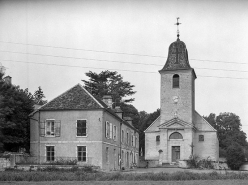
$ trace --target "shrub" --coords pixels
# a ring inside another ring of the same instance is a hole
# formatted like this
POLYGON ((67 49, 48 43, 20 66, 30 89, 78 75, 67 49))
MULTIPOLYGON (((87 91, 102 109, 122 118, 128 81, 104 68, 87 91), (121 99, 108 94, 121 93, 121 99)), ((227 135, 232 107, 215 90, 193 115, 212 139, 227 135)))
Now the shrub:
POLYGON ((189 168, 199 168, 199 162, 198 161, 199 157, 195 155, 191 155, 187 161, 186 159, 187 164, 189 168))
POLYGON ((195 155, 191 155, 187 161, 186 159, 187 164, 189 168, 201 168, 214 169, 214 167, 213 163, 210 159, 210 157, 206 158, 208 159, 203 159, 199 160, 199 157, 195 155))
POLYGON ((227 147, 226 153, 227 165, 228 165, 230 169, 235 170, 239 170, 240 166, 244 163, 245 159, 245 157, 242 146, 241 146, 237 143, 232 143, 231 145, 227 147))

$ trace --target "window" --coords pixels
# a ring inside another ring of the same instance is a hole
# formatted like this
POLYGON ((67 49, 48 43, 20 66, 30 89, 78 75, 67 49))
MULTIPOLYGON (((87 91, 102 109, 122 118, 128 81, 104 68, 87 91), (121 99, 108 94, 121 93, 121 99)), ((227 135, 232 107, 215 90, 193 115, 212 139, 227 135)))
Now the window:
POLYGON ((131 142, 132 144, 130 145, 134 146, 134 136, 132 134, 132 138, 131 142))
POLYGON ((128 141, 126 141, 128 146, 129 141, 129 133, 127 131, 127 136, 126 140, 128 141))
POLYGON ((77 120, 77 136, 86 136, 86 129, 87 131, 86 124, 86 120, 77 120))
POLYGON ((159 142, 160 140, 160 136, 158 134, 156 137, 156 142, 159 142))
POLYGON ((54 146, 46 146, 46 160, 49 162, 51 162, 55 160, 55 153, 54 146))
POLYGON ((114 124, 113 129, 113 139, 116 140, 117 138, 117 128, 114 124))
POLYGON ((124 140, 124 132, 125 131, 121 130, 121 140, 122 144, 124 140))
POLYGON ((45 131, 46 135, 47 136, 55 136, 55 121, 53 120, 46 120, 46 124, 45 127, 46 133, 45 131))
POLYGON ((177 74, 173 75, 173 88, 179 88, 179 76, 180 75, 177 74))
POLYGON ((108 138, 109 138, 109 135, 110 125, 108 121, 106 121, 105 124, 105 137, 108 138))
POLYGON ((204 135, 199 135, 199 141, 204 141, 204 135))
POLYGON ((110 148, 106 147, 106 162, 109 162, 109 149, 110 148))
POLYGON ((111 122, 110 124, 110 139, 112 139, 113 133, 113 127, 111 122))
POLYGON ((86 146, 77 146, 77 157, 78 161, 82 162, 86 162, 86 146))
POLYGON ((183 139, 182 135, 180 133, 176 132, 175 132, 171 134, 169 138, 170 139, 183 139))

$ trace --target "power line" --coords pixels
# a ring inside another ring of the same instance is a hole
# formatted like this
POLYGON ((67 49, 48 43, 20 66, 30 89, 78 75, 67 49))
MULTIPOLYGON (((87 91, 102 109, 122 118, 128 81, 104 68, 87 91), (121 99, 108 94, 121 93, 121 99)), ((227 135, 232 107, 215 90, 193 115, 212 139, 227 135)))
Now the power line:
MULTIPOLYGON (((12 60, 2 60, 5 61, 9 61, 13 62, 26 63, 42 65, 49 65, 53 66, 70 67, 78 68, 93 69, 97 69, 112 70, 121 71, 132 72, 149 73, 153 73, 158 74, 158 72, 141 71, 128 70, 120 69, 116 69, 102 68, 90 67, 76 66, 60 64, 49 64, 45 63, 31 62, 22 61, 12 60)), ((211 76, 197 75, 200 77, 218 78, 220 78, 224 79, 222 78, 233 79, 239 79, 248 80, 248 78, 241 78, 227 77, 211 76)))
POLYGON ((93 50, 89 49, 75 48, 66 47, 52 46, 46 45, 30 44, 18 43, 14 42, 10 42, 0 41, 0 42, 5 43, 13 44, 24 45, 36 46, 41 47, 45 47, 59 49, 67 49, 79 51, 83 51, 96 52, 102 53, 117 54, 125 55, 140 56, 148 57, 161 58, 167 58, 163 56, 150 55, 138 54, 137 54, 121 52, 106 51, 102 50, 93 50))
MULTIPOLYGON (((113 60, 97 59, 90 58, 78 57, 72 57, 66 56, 54 55, 42 54, 30 53, 22 52, 8 51, 0 50, 0 52, 12 53, 19 54, 27 54, 39 56, 44 56, 60 58, 72 59, 81 60, 97 61, 107 62, 120 63, 134 64, 141 65, 147 65, 160 66, 164 66, 162 65, 154 64, 150 64, 130 62, 121 61, 113 60)), ((195 69, 212 70, 223 71, 240 72, 248 72, 248 71, 240 70, 233 70, 223 69, 207 68, 198 68, 196 67, 195 69)))
MULTIPOLYGON (((13 42, 0 41, 0 42, 5 43, 11 44, 24 45, 40 47, 54 48, 57 49, 66 49, 79 51, 83 51, 96 52, 101 53, 118 54, 124 55, 141 56, 147 57, 160 58, 168 58, 164 56, 151 55, 139 54, 132 53, 120 52, 109 51, 99 50, 88 49, 76 48, 66 47, 52 46, 46 45, 32 44, 28 44, 13 42)), ((248 63, 240 62, 235 62, 221 61, 217 60, 197 59, 190 59, 188 60, 203 61, 211 62, 224 63, 240 64, 244 64, 248 65, 248 63)))

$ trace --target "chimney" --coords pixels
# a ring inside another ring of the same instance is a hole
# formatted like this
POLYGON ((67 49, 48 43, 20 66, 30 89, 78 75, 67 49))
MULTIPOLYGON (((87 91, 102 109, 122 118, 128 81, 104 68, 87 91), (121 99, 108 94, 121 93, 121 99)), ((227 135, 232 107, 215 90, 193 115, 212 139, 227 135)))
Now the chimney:
POLYGON ((131 126, 133 126, 132 121, 133 119, 130 117, 124 117, 123 119, 128 122, 131 126))
POLYGON ((103 97, 103 101, 108 107, 109 108, 113 109, 112 108, 112 103, 113 105, 112 100, 112 96, 110 95, 104 95, 103 97))
POLYGON ((123 119, 123 112, 120 107, 121 106, 116 106, 114 110, 117 115, 122 119, 123 119))
POLYGON ((6 84, 11 85, 12 85, 11 79, 13 78, 9 76, 5 76, 7 77, 3 77, 5 78, 3 79, 6 84))

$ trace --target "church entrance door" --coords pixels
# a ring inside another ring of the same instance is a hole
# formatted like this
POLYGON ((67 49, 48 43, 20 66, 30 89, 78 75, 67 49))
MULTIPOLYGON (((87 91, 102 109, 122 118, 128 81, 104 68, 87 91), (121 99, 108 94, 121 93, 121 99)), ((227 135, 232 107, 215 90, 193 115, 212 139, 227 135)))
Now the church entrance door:
POLYGON ((180 159, 180 146, 172 146, 172 162, 178 162, 180 159))

